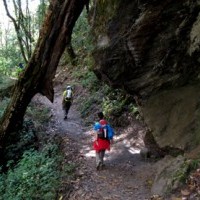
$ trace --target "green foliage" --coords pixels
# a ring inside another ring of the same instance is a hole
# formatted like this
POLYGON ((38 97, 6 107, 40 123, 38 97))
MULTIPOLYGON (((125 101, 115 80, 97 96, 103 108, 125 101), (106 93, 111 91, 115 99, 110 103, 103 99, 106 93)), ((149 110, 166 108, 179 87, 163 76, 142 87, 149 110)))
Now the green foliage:
POLYGON ((5 34, 7 34, 5 39, 3 40, 6 40, 6 43, 2 45, 1 44, 0 53, 0 73, 2 74, 15 76, 16 72, 15 72, 18 68, 18 64, 23 61, 23 58, 20 52, 19 46, 18 45, 17 38, 15 34, 12 30, 10 30, 5 34))
POLYGON ((44 149, 44 150, 40 152, 33 150, 28 151, 24 152, 22 159, 18 163, 15 168, 9 170, 6 176, 4 173, 0 178, 0 199, 7 199, 11 200, 24 199, 40 199, 44 200, 49 199, 55 199, 56 195, 56 191, 58 190, 60 183, 60 179, 59 181, 60 176, 58 168, 59 167, 60 159, 57 154, 57 148, 51 144, 44 149), (49 151, 51 151, 51 156, 49 156, 49 151))
POLYGON ((134 103, 130 103, 129 106, 130 113, 134 115, 136 118, 136 119, 141 120, 141 116, 139 112, 139 110, 136 104, 134 103))
POLYGON ((98 110, 98 109, 103 111, 107 118, 107 119, 111 120, 111 118, 121 116, 124 111, 128 111, 129 112, 138 119, 140 119, 140 117, 138 109, 136 105, 137 104, 132 103, 134 100, 122 90, 118 89, 114 89, 109 86, 105 84, 100 82, 92 71, 74 70, 73 73, 74 78, 79 79, 79 80, 83 87, 87 89, 90 94, 90 95, 85 98, 81 98, 81 102, 79 102, 79 107, 81 114, 81 116, 85 118, 87 116, 94 110, 98 110), (96 105, 96 109, 95 108, 96 105))
POLYGON ((14 80, 9 77, 2 74, 0 76, 0 118, 2 117, 3 113, 5 110, 9 102, 9 98, 12 91, 12 89, 15 83, 15 80, 14 80))
MULTIPOLYGON (((0 200, 6 200, 4 199, 15 200, 27 199, 32 200, 43 200, 56 199, 57 195, 60 185, 62 176, 66 176, 71 177, 73 174, 75 166, 71 164, 65 166, 64 170, 61 171, 61 166, 63 162, 63 156, 60 151, 60 142, 59 138, 54 137, 50 139, 45 136, 45 134, 37 131, 37 134, 43 135, 42 136, 43 141, 40 141, 40 147, 38 151, 38 142, 36 137, 34 125, 32 121, 44 125, 49 115, 49 111, 43 108, 41 104, 31 103, 27 112, 26 119, 31 117, 31 120, 25 120, 23 129, 16 133, 11 133, 7 139, 8 139, 10 143, 7 146, 4 153, 3 158, 7 162, 6 171, 4 166, 2 166, 2 171, 0 167, 0 200)), ((3 108, 2 102, 0 104, 3 108)))
POLYGON ((36 25, 38 25, 38 29, 40 28, 44 19, 47 8, 49 3, 48 0, 44 0, 40 1, 40 4, 38 5, 36 17, 35 16, 36 20, 35 18, 36 22, 36 25))
MULTIPOLYGON (((83 87, 88 89, 89 91, 94 92, 98 90, 99 89, 99 85, 100 83, 92 70, 91 70, 94 63, 93 56, 92 58, 91 51, 93 50, 92 37, 90 33, 90 27, 88 23, 86 10, 85 12, 85 9, 81 14, 81 15, 78 19, 73 30, 72 39, 72 45, 75 52, 77 56, 76 61, 76 66, 70 66, 70 64, 68 64, 68 68, 73 71, 72 72, 72 77, 77 80, 78 79, 83 87)), ((70 63, 70 59, 68 55, 65 55, 65 62, 70 63)), ((90 100, 91 103, 94 100, 90 100)), ((90 104, 88 101, 87 105, 90 104)))
POLYGON ((95 74, 91 71, 87 71, 83 76, 82 80, 81 81, 81 82, 83 86, 83 87, 88 88, 91 92, 94 91, 94 92, 98 90, 100 85, 100 82, 97 78, 95 74))
POLYGON ((1 74, 0 77, 0 91, 10 87, 11 86, 15 84, 15 80, 10 78, 10 77, 3 74, 1 74))
POLYGON ((200 160, 186 160, 179 169, 178 168, 174 176, 173 177, 173 183, 178 182, 176 181, 183 183, 185 183, 186 179, 187 181, 188 176, 190 173, 191 172, 199 167, 200 160))
POLYGON ((3 98, 5 99, 1 100, 0 107, 0 118, 1 118, 5 110, 5 108, 6 108, 9 101, 9 99, 7 98, 3 98))
POLYGON ((14 165, 15 165, 18 160, 20 160, 25 150, 26 151, 35 148, 36 150, 37 144, 36 142, 37 140, 35 132, 32 121, 24 121, 23 128, 17 132, 13 132, 9 134, 9 135, 7 138, 5 151, 4 156, 4 160, 8 161, 9 162, 13 160, 16 161, 11 163, 14 165))
POLYGON ((181 166, 182 167, 178 169, 175 174, 173 178, 173 183, 176 181, 184 183, 188 175, 189 164, 186 162, 181 166))
POLYGON ((138 114, 138 108, 135 104, 131 103, 133 104, 130 104, 130 110, 132 114, 133 112, 134 116, 137 112, 138 114))
POLYGON ((116 10, 118 9, 120 1, 112 0, 98 0, 96 4, 96 5, 94 4, 95 7, 92 9, 94 13, 93 15, 98 15, 98 17, 93 21, 92 22, 95 27, 94 29, 92 30, 96 32, 95 35, 99 35, 98 33, 104 34, 107 29, 106 27, 108 23, 109 20, 116 14, 116 10))
POLYGON ((43 200, 56 199, 58 191, 61 185, 61 178, 63 177, 67 178, 73 177, 76 166, 73 164, 65 164, 64 167, 60 167, 63 163, 63 156, 60 150, 59 143, 59 138, 54 137, 45 142, 40 150, 32 149, 26 150, 16 164, 14 160, 7 161, 8 172, 0 174, 0 200, 8 199, 11 200, 23 199, 38 200, 43 200))
POLYGON ((46 5, 48 4, 48 0, 43 0, 39 6, 37 14, 33 13, 31 7, 32 2, 23 2, 27 5, 23 5, 17 0, 13 0, 13 2, 6 2, 10 5, 8 7, 13 19, 15 19, 18 26, 16 30, 12 24, 12 20, 6 27, 1 25, 0 36, 1 40, 0 57, 0 73, 14 77, 18 77, 19 72, 18 63, 26 63, 26 61, 22 55, 24 54, 27 60, 31 57, 32 50, 33 50, 37 41, 39 30, 41 26, 41 21, 43 20, 45 9, 46 11, 46 5), (19 43, 21 43, 22 48, 20 48, 19 43), (20 52, 23 48, 24 53, 20 52))
POLYGON ((89 115, 93 107, 93 106, 97 105, 101 103, 98 98, 98 95, 94 96, 96 95, 92 95, 89 97, 84 99, 82 98, 80 103, 79 105, 79 109, 82 117, 84 118, 89 115))
MULTIPOLYGON (((71 44, 72 43, 73 50, 75 51, 76 57, 75 65, 83 69, 88 68, 93 65, 93 59, 90 53, 91 53, 94 48, 92 41, 93 41, 92 35, 90 33, 90 27, 88 23, 87 14, 85 10, 84 9, 77 21, 73 29, 71 44)), ((66 60, 63 62, 67 63, 71 63, 71 60, 67 52, 63 60, 66 60)))
POLYGON ((104 112, 106 116, 119 116, 121 115, 123 110, 124 110, 126 104, 127 98, 125 94, 122 90, 117 89, 115 90, 110 88, 107 92, 107 97, 106 95, 103 99, 102 105, 103 111, 104 112))
POLYGON ((93 41, 92 36, 90 33, 90 27, 88 23, 87 14, 85 10, 84 10, 78 19, 73 30, 72 39, 72 44, 78 55, 79 55, 83 58, 90 52, 93 50, 93 46, 92 41, 93 41))
POLYGON ((89 90, 95 89, 98 85, 98 82, 96 77, 93 73, 88 71, 85 75, 85 79, 82 80, 82 84, 84 88, 85 87, 89 88, 89 90))
POLYGON ((43 126, 43 124, 48 122, 50 115, 50 111, 48 107, 43 107, 45 106, 34 103, 31 103, 27 108, 26 115, 24 115, 28 118, 26 119, 35 119, 34 122, 34 126, 35 126, 37 130, 38 128, 43 126))

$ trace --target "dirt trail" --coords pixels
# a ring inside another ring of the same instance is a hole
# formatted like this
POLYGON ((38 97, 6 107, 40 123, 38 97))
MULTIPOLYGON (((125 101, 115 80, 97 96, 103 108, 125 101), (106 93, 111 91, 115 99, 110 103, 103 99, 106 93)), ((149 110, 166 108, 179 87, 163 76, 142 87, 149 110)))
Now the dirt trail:
MULTIPOLYGON (((77 180, 73 182, 72 188, 69 194, 60 199, 77 200, 131 200, 141 200, 150 199, 150 188, 154 174, 153 164, 147 161, 141 160, 139 153, 139 148, 135 148, 133 144, 137 143, 136 139, 131 143, 129 139, 130 135, 128 134, 130 130, 120 135, 117 132, 114 143, 111 147, 111 151, 107 152, 105 162, 106 166, 104 170, 100 171, 96 171, 95 164, 95 153, 92 148, 93 135, 92 132, 92 123, 90 127, 85 127, 84 122, 80 117, 79 113, 76 110, 75 105, 72 106, 69 112, 68 118, 65 122, 63 119, 63 113, 61 105, 61 100, 62 96, 57 91, 55 97, 54 103, 52 105, 46 98, 41 101, 51 107, 53 115, 52 119, 58 128, 61 135, 66 142, 66 155, 68 155, 71 150, 75 160, 81 161, 80 166, 77 173, 78 173, 77 180)), ((131 129, 132 134, 137 135, 141 128, 136 124, 128 128, 131 129)))

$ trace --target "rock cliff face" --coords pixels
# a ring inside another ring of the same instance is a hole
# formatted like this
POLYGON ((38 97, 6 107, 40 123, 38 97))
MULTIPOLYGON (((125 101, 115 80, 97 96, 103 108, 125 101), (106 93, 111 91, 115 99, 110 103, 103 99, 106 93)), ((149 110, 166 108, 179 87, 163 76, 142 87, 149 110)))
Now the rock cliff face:
POLYGON ((110 0, 105 1, 97 1, 97 5, 92 14, 94 33, 96 40, 96 48, 93 54, 96 62, 94 70, 98 77, 105 81, 114 87, 118 87, 122 88, 132 95, 139 97, 144 120, 151 129, 159 145, 162 146, 170 145, 181 148, 188 151, 197 147, 200 143, 200 92, 199 88, 200 84, 200 1, 196 0, 185 0, 179 1, 167 0, 163 1, 153 0, 110 0))

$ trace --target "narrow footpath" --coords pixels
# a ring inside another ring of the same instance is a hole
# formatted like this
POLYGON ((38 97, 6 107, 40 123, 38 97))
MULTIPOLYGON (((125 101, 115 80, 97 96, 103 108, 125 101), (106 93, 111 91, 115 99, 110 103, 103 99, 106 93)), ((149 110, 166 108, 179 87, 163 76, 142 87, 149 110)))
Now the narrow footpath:
POLYGON ((63 180, 63 186, 62 191, 66 190, 67 191, 65 195, 59 198, 63 200, 148 200, 151 196, 150 190, 155 173, 155 171, 153 163, 141 159, 139 153, 142 143, 141 138, 137 138, 138 132, 143 132, 142 128, 136 123, 131 125, 122 133, 116 133, 114 140, 114 142, 111 147, 111 150, 106 152, 105 162, 106 166, 104 170, 98 172, 95 167, 95 152, 92 148, 92 143, 94 136, 92 129, 92 123, 90 127, 84 126, 84 121, 80 116, 76 109, 75 105, 72 105, 67 120, 63 120, 63 112, 61 104, 62 96, 60 92, 55 91, 55 97, 53 105, 45 97, 37 96, 39 100, 51 108, 52 116, 51 124, 53 123, 55 127, 50 129, 52 132, 56 130, 60 135, 64 142, 64 149, 66 157, 66 163, 73 163, 77 161, 77 179, 71 183, 71 188, 68 184, 65 188, 66 180, 63 180), (71 160, 69 160, 69 155, 71 156, 71 160))

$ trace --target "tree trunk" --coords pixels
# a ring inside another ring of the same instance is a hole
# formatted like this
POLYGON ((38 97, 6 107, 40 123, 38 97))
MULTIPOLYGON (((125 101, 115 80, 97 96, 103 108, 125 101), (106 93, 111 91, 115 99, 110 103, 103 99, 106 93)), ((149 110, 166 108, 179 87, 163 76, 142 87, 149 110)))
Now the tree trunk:
POLYGON ((22 126, 24 116, 26 109, 32 98, 36 93, 40 93, 44 95, 53 103, 54 90, 53 89, 53 81, 60 58, 67 44, 71 43, 70 42, 72 31, 76 21, 82 11, 85 4, 88 0, 82 1, 84 0, 52 0, 49 7, 35 50, 24 72, 19 79, 15 86, 14 91, 9 104, 1 120, 0 131, 0 144, 3 145, 3 142, 6 135, 22 126))
POLYGON ((76 55, 74 51, 71 43, 69 44, 68 44, 66 48, 67 48, 67 52, 68 54, 72 65, 75 66, 77 64, 76 59, 76 55))

